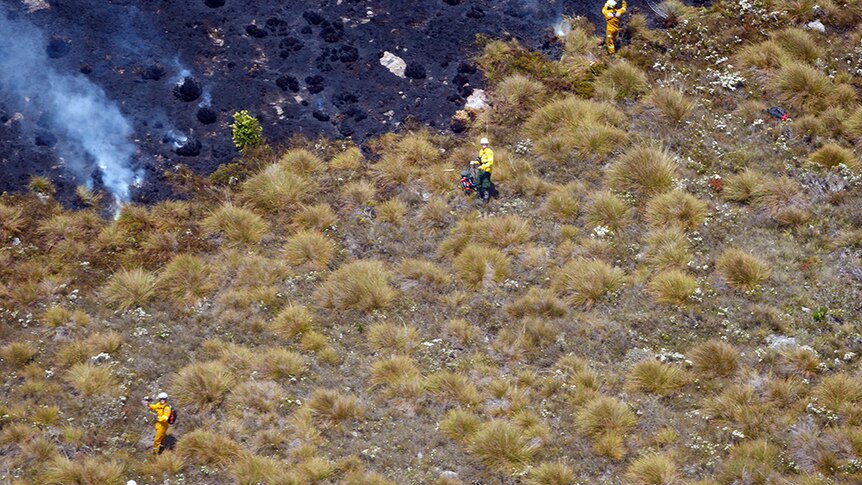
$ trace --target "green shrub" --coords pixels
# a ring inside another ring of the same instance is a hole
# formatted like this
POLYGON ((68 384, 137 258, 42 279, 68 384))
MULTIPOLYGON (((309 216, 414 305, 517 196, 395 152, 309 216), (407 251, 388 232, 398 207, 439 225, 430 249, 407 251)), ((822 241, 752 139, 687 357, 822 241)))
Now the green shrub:
POLYGON ((235 123, 231 124, 233 142, 237 149, 241 151, 259 146, 263 143, 262 128, 259 121, 255 117, 251 116, 247 110, 242 110, 234 113, 233 118, 235 123))

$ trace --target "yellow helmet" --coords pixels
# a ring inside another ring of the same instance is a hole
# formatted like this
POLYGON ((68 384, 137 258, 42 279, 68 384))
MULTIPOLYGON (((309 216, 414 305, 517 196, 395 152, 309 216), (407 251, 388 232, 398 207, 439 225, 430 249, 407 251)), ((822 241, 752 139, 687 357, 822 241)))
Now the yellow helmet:
POLYGON ((612 9, 616 7, 616 3, 617 4, 615 0, 607 0, 605 7, 610 8, 612 9))

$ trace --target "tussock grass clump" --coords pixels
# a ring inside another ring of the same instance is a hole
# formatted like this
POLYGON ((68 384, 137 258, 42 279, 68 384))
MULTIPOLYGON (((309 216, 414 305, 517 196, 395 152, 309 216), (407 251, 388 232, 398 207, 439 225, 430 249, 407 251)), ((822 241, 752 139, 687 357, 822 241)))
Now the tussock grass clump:
POLYGON ((439 161, 441 153, 430 141, 427 133, 421 132, 415 132, 404 135, 395 145, 394 155, 400 163, 408 167, 424 167, 439 161))
POLYGON ((668 191, 673 187, 674 178, 678 176, 679 169, 677 164, 669 152, 646 146, 639 146, 629 150, 614 163, 608 172, 608 185, 618 191, 629 192, 645 196, 650 196, 668 191))
POLYGON ((698 288, 697 282, 694 278, 683 272, 675 269, 671 269, 660 273, 651 280, 648 285, 648 290, 653 297, 660 303, 666 303, 680 306, 686 304, 698 288))
POLYGON ((183 435, 176 446, 176 453, 185 460, 198 465, 210 465, 218 467, 227 467, 243 453, 239 444, 222 434, 201 429, 197 429, 183 435))
POLYGON ((294 173, 305 174, 322 171, 325 167, 321 159, 315 154, 308 150, 300 148, 296 148, 284 152, 279 159, 279 163, 286 168, 294 173))
POLYGON ((817 165, 827 168, 833 168, 842 165, 857 172, 860 168, 860 163, 854 152, 835 143, 828 143, 817 150, 808 157, 808 162, 817 165))
POLYGON ((694 347, 689 354, 689 356, 693 362, 695 370, 701 373, 713 376, 719 376, 724 377, 733 375, 737 370, 739 363, 739 352, 731 345, 725 342, 718 340, 708 340, 694 347))
POLYGON ((772 39, 758 43, 748 45, 738 51, 735 57, 742 66, 767 70, 779 68, 784 62, 788 61, 788 53, 772 39))
POLYGON ((543 208, 545 213, 554 218, 559 222, 570 223, 577 219, 580 209, 580 193, 581 189, 580 185, 570 184, 552 191, 546 198, 543 208))
POLYGON ((546 462, 538 465, 530 470, 528 484, 531 485, 573 485, 576 481, 576 477, 572 468, 562 463, 550 463, 546 462))
POLYGON ((370 326, 368 330, 367 339, 370 347, 376 351, 394 354, 410 354, 415 348, 418 342, 418 332, 415 327, 409 326, 405 324, 400 325, 386 322, 379 322, 370 326))
POLYGON ((283 339, 288 340, 302 333, 309 332, 314 324, 314 317, 308 307, 294 303, 291 303, 280 310, 270 325, 270 330, 283 339))
POLYGON ((337 218, 331 207, 325 203, 321 203, 313 205, 304 206, 295 213, 292 220, 293 225, 300 229, 324 231, 330 227, 336 222, 337 218))
POLYGON ((631 388, 639 391, 648 392, 662 396, 667 395, 679 389, 685 385, 686 381, 685 373, 680 367, 663 363, 653 360, 648 360, 636 364, 630 372, 627 378, 627 383, 631 388))
POLYGON ((287 397, 285 390, 277 382, 266 380, 249 380, 238 384, 231 390, 226 400, 226 407, 232 415, 260 415, 274 412, 287 397))
POLYGON ((764 181, 764 177, 757 171, 747 169, 739 173, 730 176, 725 179, 725 184, 721 195, 728 200, 745 203, 752 201, 760 189, 761 186, 764 181))
POLYGON ((65 457, 59 457, 46 467, 41 478, 46 485, 75 485, 118 484, 123 482, 125 467, 117 461, 101 459, 97 457, 76 457, 75 462, 65 457))
POLYGON ((141 268, 136 268, 129 270, 121 270, 113 274, 102 291, 103 296, 108 303, 113 305, 122 310, 126 310, 137 306, 141 306, 149 302, 155 295, 155 287, 157 280, 155 275, 141 268))
POLYGON ((202 221, 201 226, 210 233, 219 233, 232 243, 253 245, 258 243, 266 234, 269 228, 267 223, 259 216, 250 210, 227 203, 223 205, 202 221))
POLYGON ((620 459, 625 455, 624 436, 637 425, 637 419, 635 415, 626 404, 613 397, 601 396, 587 403, 576 415, 575 422, 579 430, 591 438, 594 444, 594 450, 597 454, 615 459, 620 459))
MULTIPOLYGON (((849 136, 855 139, 862 139, 862 107, 859 107, 851 114, 843 118, 843 128, 849 136)), ((2 210, 0 210, 0 215, 2 215, 2 210)), ((2 235, 1 231, 0 235, 2 235)))
POLYGON ((359 147, 351 147, 337 155, 330 161, 329 167, 334 170, 356 170, 360 169, 365 159, 359 147))
POLYGON ((72 365, 66 376, 66 380, 83 396, 105 395, 117 390, 117 380, 109 368, 82 363, 72 365))
POLYGON ((451 278, 447 272, 432 262, 424 259, 408 258, 400 262, 398 271, 405 278, 422 283, 441 286, 449 283, 451 278))
POLYGON ((647 104, 655 108, 664 119, 672 124, 676 125, 682 122, 694 108, 695 102, 687 95, 677 89, 668 87, 660 87, 652 91, 647 99, 647 104))
POLYGON ((0 350, 0 356, 6 364, 14 368, 20 368, 34 359, 38 352, 38 349, 30 342, 13 342, 3 346, 0 350))
POLYGON ((481 421, 479 417, 471 411, 460 408, 456 408, 448 411, 439 424, 439 430, 450 439, 463 443, 476 432, 479 428, 481 421))
POLYGON ((263 369, 268 377, 276 380, 293 378, 301 376, 307 369, 307 364, 304 357, 300 354, 283 348, 274 348, 266 351, 263 357, 263 369))
POLYGON ((394 197, 379 204, 376 208, 376 220, 379 222, 387 223, 395 225, 400 225, 408 212, 408 207, 401 199, 394 197))
POLYGON ((675 226, 687 231, 694 230, 703 224, 707 214, 707 203, 686 192, 676 190, 655 196, 647 203, 645 215, 648 222, 654 227, 660 228, 670 226, 675 226))
POLYGON ((526 118, 532 110, 541 105, 547 95, 547 88, 543 83, 528 76, 519 73, 515 73, 501 80, 495 87, 495 93, 499 103, 495 105, 495 118, 509 125, 519 122, 526 118))
POLYGON ((606 295, 619 289, 625 281, 625 275, 621 269, 613 267, 606 262, 594 259, 578 258, 569 262, 552 276, 552 288, 557 292, 567 297, 573 305, 589 305, 597 301, 606 295))
POLYGON ((845 419, 851 418, 851 424, 858 425, 862 419, 862 411, 858 407, 862 399, 862 381, 849 375, 842 373, 824 377, 815 388, 813 393, 818 405, 826 408, 840 415, 845 419))
POLYGON ((635 98, 644 92, 648 89, 646 74, 641 70, 627 61, 623 60, 619 60, 612 64, 600 74, 595 83, 597 89, 609 91, 616 93, 616 99, 635 98))
POLYGON ((784 210, 795 206, 801 197, 802 191, 803 190, 799 183, 790 177, 782 177, 765 179, 758 187, 754 195, 753 200, 755 205, 767 214, 776 218, 784 210))
POLYGON ((345 264, 331 274, 317 293, 323 305, 341 310, 352 309, 369 311, 384 308, 390 303, 395 296, 395 292, 389 285, 390 275, 381 262, 373 260, 361 260, 345 264))
POLYGON ((731 287, 745 291, 752 290, 756 288, 770 276, 771 270, 768 264, 760 259, 736 248, 727 250, 717 259, 716 268, 731 287))
POLYGON ((446 403, 452 403, 467 406, 473 406, 479 403, 481 398, 476 388, 467 376, 447 371, 440 371, 429 376, 425 379, 424 388, 438 399, 446 403))
POLYGON ((357 180, 344 185, 340 191, 341 199, 347 208, 353 208, 366 206, 373 203, 377 194, 377 189, 373 184, 366 180, 357 180))
POLYGON ((219 405, 235 382, 233 374, 225 364, 219 361, 195 362, 180 369, 171 379, 171 385, 172 393, 181 403, 196 407, 200 410, 206 410, 219 405))
POLYGON ((498 419, 480 425, 478 430, 468 438, 466 449, 473 455, 485 466, 503 473, 510 474, 518 472, 528 467, 539 448, 538 444, 532 441, 524 434, 522 429, 509 421, 498 419))
POLYGON ((731 449, 729 457, 724 462, 719 475, 720 483, 743 483, 766 484, 781 478, 780 473, 775 470, 780 451, 777 447, 766 440, 761 439, 754 441, 746 441, 738 444, 731 449))
POLYGON ((299 482, 299 479, 289 474, 286 470, 283 462, 273 458, 243 453, 239 456, 234 463, 230 466, 230 470, 233 477, 233 483, 237 485, 254 485, 274 483, 281 484, 292 485, 299 482))
POLYGON ((156 285, 156 290, 158 294, 173 301, 179 305, 191 305, 212 293, 216 287, 216 281, 211 267, 203 259, 191 254, 181 254, 174 257, 165 267, 158 279, 156 285))
POLYGON ((691 260, 690 249, 690 244, 684 232, 680 229, 676 227, 657 229, 649 233, 646 237, 646 242, 649 246, 646 255, 646 261, 649 266, 655 270, 664 271, 672 270, 683 271, 687 268, 688 264, 691 260))
POLYGON ((336 425, 345 421, 360 418, 364 412, 358 400, 355 396, 342 394, 334 390, 324 389, 316 389, 308 401, 307 404, 313 416, 328 425, 336 425))
POLYGON ((286 164, 274 164, 269 166, 243 183, 241 191, 242 197, 257 208, 268 212, 272 212, 289 208, 300 202, 309 189, 309 180, 291 170, 286 164))
POLYGON ((481 334, 480 330, 465 320, 461 319, 453 319, 446 323, 446 333, 449 338, 463 345, 468 345, 475 342, 481 334))
POLYGON ((3 204, 0 204, 0 242, 4 242, 21 231, 26 225, 26 219, 23 214, 23 208, 11 206, 3 204))
POLYGON ((797 28, 787 28, 778 31, 772 34, 772 40, 777 44, 791 57, 800 61, 811 64, 815 62, 818 58, 822 57, 822 51, 810 34, 804 30, 797 28))
POLYGON ((672 458, 668 456, 656 453, 642 456, 633 461, 629 467, 626 476, 632 485, 673 485, 679 483, 679 479, 677 471, 677 467, 672 458))
POLYGON ((436 197, 428 201, 421 209, 418 215, 421 220, 427 222, 432 227, 445 227, 449 219, 451 218, 449 205, 444 198, 436 197))
POLYGON ((282 250, 286 261, 293 266, 306 266, 316 270, 321 270, 325 269, 332 259, 336 250, 335 243, 329 238, 322 233, 315 231, 304 230, 298 232, 287 239, 282 250))
POLYGON ((527 316, 553 318, 557 318, 565 316, 568 309, 564 302, 558 298, 553 292, 543 289, 532 287, 522 296, 505 307, 506 312, 513 318, 518 319, 527 316))
POLYGON ((795 62, 786 62, 770 79, 767 83, 767 89, 775 94, 779 99, 792 108, 808 112, 821 110, 826 107, 826 100, 835 89, 828 77, 809 65, 795 62))
POLYGON ((577 150, 588 156, 605 156, 628 139, 626 133, 619 129, 626 119, 624 114, 612 104, 584 100, 575 96, 571 96, 562 99, 551 101, 534 112, 524 124, 524 134, 534 140, 537 153, 550 160, 560 162, 567 160, 572 151, 577 150))
POLYGON ((421 374, 414 361, 410 357, 402 356, 395 356, 375 362, 372 366, 371 373, 371 384, 375 387, 382 387, 386 388, 386 392, 390 397, 413 398, 418 396, 421 392, 421 374))
POLYGON ((587 210, 586 218, 589 225, 596 227, 603 226, 613 231, 617 231, 623 228, 631 221, 632 215, 632 210, 630 206, 618 196, 610 192, 600 192, 593 195, 587 210))
POLYGON ((461 279, 472 287, 477 287, 487 282, 501 283, 508 275, 510 266, 509 259, 504 253, 497 249, 474 244, 469 244, 454 258, 453 263, 456 272, 461 279))
POLYGON ((527 242, 531 237, 532 231, 528 222, 522 218, 516 215, 508 215, 483 219, 482 228, 476 235, 476 239, 481 243, 486 245, 503 249, 509 248, 527 242))

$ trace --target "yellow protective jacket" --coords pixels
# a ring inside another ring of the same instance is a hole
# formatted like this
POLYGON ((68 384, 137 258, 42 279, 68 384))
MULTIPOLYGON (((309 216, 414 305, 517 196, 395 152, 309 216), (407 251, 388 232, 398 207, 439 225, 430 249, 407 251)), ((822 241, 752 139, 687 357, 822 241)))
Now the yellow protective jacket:
POLYGON ((607 7, 603 7, 602 12, 607 21, 607 29, 608 33, 616 33, 619 29, 620 19, 627 9, 627 4, 625 0, 623 0, 620 8, 611 9, 607 7))
POLYGON ((479 161, 480 163, 478 169, 486 172, 491 173, 494 162, 494 152, 489 148, 482 148, 479 153, 479 161))
POLYGON ((168 422, 171 412, 171 407, 166 403, 163 404, 159 402, 157 402, 149 405, 149 409, 156 414, 156 421, 157 425, 162 425, 166 426, 169 424, 168 422))

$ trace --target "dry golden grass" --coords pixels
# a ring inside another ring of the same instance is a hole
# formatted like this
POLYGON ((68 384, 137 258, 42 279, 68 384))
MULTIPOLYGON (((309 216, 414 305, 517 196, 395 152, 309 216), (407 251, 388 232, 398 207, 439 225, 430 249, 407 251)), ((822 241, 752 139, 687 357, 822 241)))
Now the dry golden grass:
POLYGON ((250 210, 227 203, 217 209, 201 222, 201 226, 210 233, 219 233, 232 243, 253 245, 259 243, 269 230, 268 224, 259 216, 250 210))
POLYGON ((811 154, 808 158, 809 163, 821 166, 827 168, 833 168, 842 165, 857 172, 860 168, 860 163, 854 152, 835 143, 828 143, 811 154))
POLYGON ((862 411, 858 407, 862 399, 862 382, 859 378, 844 373, 840 373, 824 377, 813 390, 813 395, 816 399, 817 405, 825 408, 839 415, 845 420, 850 420, 850 424, 859 425, 862 420, 862 411))
POLYGON ((532 287, 522 296, 510 304, 506 306, 505 310, 509 316, 518 319, 527 316, 551 318, 557 318, 565 316, 568 310, 565 302, 561 300, 551 291, 534 287, 532 287))
POLYGON ((635 193, 647 197, 665 192, 672 188, 674 179, 679 175, 679 167, 669 152, 646 146, 639 146, 629 150, 612 165, 608 172, 607 182, 609 186, 619 191, 635 193))
POLYGON ((7 365, 13 368, 20 368, 33 360, 38 353, 36 346, 29 342, 11 342, 0 348, 0 356, 7 365))
POLYGON ((634 390, 656 394, 661 396, 665 396, 679 389, 685 385, 686 381, 686 377, 684 371, 679 367, 674 365, 666 364, 653 360, 649 360, 640 362, 634 366, 627 376, 627 385, 634 390))
POLYGON ((156 292, 163 297, 171 300, 179 305, 192 305, 201 299, 211 294, 216 289, 216 282, 214 272, 210 266, 201 258, 191 254, 181 254, 176 256, 165 266, 156 283, 156 292))
POLYGON ((176 453, 185 460, 198 465, 208 465, 222 468, 228 466, 243 454, 239 444, 227 437, 220 434, 202 429, 197 429, 183 435, 176 446, 176 453))
POLYGON ((80 363, 72 366, 67 373, 66 379, 75 389, 80 394, 85 397, 113 394, 118 390, 118 382, 116 378, 108 367, 101 367, 89 364, 80 363))
POLYGON ((680 483, 676 465, 670 456, 655 453, 642 456, 633 461, 628 468, 626 476, 629 482, 635 485, 673 485, 680 483))
MULTIPOLYGON (((862 139, 862 107, 859 107, 852 113, 847 116, 843 119, 843 128, 847 133, 847 134, 855 139, 862 139)), ((0 215, 2 215, 2 210, 0 210, 0 215)))
POLYGON ((390 275, 381 262, 372 260, 361 260, 345 264, 331 274, 317 292, 320 300, 325 306, 336 308, 340 310, 353 309, 369 311, 387 307, 396 294, 389 284, 390 275))
POLYGON ((763 69, 777 69, 785 62, 789 60, 787 52, 783 49, 774 41, 770 40, 748 45, 742 48, 735 56, 741 66, 763 69))
POLYGON ((326 269, 336 252, 336 247, 334 242, 322 233, 315 231, 303 230, 296 233, 287 239, 283 247, 283 253, 286 261, 293 266, 304 266, 316 270, 322 270, 326 269))
POLYGON ((439 161, 440 157, 440 152, 431 142, 426 133, 415 132, 404 135, 397 143, 395 147, 394 154, 399 162, 407 167, 424 167, 439 161))
POLYGON ((469 345, 475 342, 479 337, 481 333, 479 329, 463 319, 453 319, 446 323, 446 334, 453 340, 462 345, 469 345))
POLYGON ((494 117, 502 123, 511 125, 525 119, 533 109, 538 106, 546 99, 547 89, 543 83, 517 72, 501 80, 495 87, 495 99, 499 100, 494 106, 495 111, 494 117))
POLYGON ((647 287, 649 292, 655 299, 658 303, 666 303, 680 306, 686 304, 693 295, 698 287, 697 282, 694 278, 683 272, 675 269, 671 269, 666 271, 661 272, 651 279, 647 287))
POLYGON ((324 231, 330 228, 337 221, 337 217, 328 204, 324 203, 320 203, 314 205, 304 206, 295 213, 291 222, 299 229, 324 231))
POLYGON ((153 274, 141 268, 137 268, 129 270, 121 270, 113 274, 103 289, 102 294, 106 301, 122 310, 125 310, 148 303, 155 295, 155 286, 158 278, 153 274))
POLYGON ((576 220, 580 211, 580 194, 582 189, 580 185, 576 184, 569 184, 553 191, 546 197, 543 209, 545 213, 562 223, 570 223, 576 220))
POLYGON ((572 305, 589 305, 594 303, 611 293, 619 289, 625 282, 625 276, 622 270, 616 268, 601 260, 578 258, 567 263, 552 275, 552 288, 558 293, 567 297, 572 305))
POLYGON ((454 259, 453 264, 455 271, 462 280, 472 287, 477 287, 491 282, 500 283, 508 276, 510 267, 509 258, 498 249, 469 243, 454 259))
POLYGON ((305 177, 298 175, 284 164, 273 164, 252 177, 243 183, 241 193, 243 199, 249 202, 256 208, 271 213, 281 210, 289 209, 299 203, 309 190, 310 182, 305 177))
POLYGON ((20 232, 26 225, 26 219, 23 214, 23 208, 11 206, 0 203, 0 242, 4 242, 20 232))
POLYGON ((300 480, 286 471, 286 467, 284 462, 273 458, 248 454, 242 454, 231 464, 230 469, 234 484, 239 485, 253 485, 273 483, 293 485, 300 480))
POLYGON ((719 474, 720 483, 735 483, 744 482, 758 484, 766 484, 780 479, 780 474, 775 469, 780 449, 767 441, 762 440, 746 441, 738 444, 731 449, 729 457, 724 462, 719 474))
POLYGON ((696 346, 690 351, 689 356, 693 362, 695 369, 699 372, 707 375, 724 377, 733 375, 736 372, 739 365, 739 352, 731 345, 725 342, 718 340, 708 340, 696 346))
POLYGON ((655 196, 649 200, 646 207, 645 216, 647 220, 653 227, 662 228, 671 226, 678 227, 686 231, 691 231, 700 227, 704 222, 707 215, 707 203, 686 192, 676 190, 655 196))
POLYGON ((361 418, 364 411, 357 398, 352 395, 345 395, 333 390, 323 389, 316 389, 306 403, 308 407, 315 418, 330 426, 339 424, 345 421, 361 418))
POLYGON ((331 161, 329 167, 334 170, 349 170, 354 171, 360 169, 365 160, 365 159, 361 151, 358 147, 351 147, 335 156, 331 161))
POLYGON ((813 37, 807 31, 797 28, 786 28, 773 33, 771 36, 772 40, 785 52, 791 57, 800 61, 812 64, 823 55, 823 52, 817 44, 813 37))
POLYGON ((695 106, 695 102, 690 95, 687 95, 678 89, 667 87, 661 87, 651 91, 646 101, 646 103, 656 109, 661 116, 668 122, 675 125, 680 124, 691 112, 695 106))
POLYGON ((118 484, 123 482, 125 467, 119 462, 92 456, 84 456, 73 461, 65 457, 58 457, 44 469, 40 478, 45 485, 75 485, 118 484))
POLYGON ((481 397, 475 386, 467 376, 448 371, 441 371, 430 375, 426 378, 423 385, 425 389, 437 399, 445 403, 449 403, 466 406, 475 406, 480 402, 481 397))
POLYGON ((273 381, 255 380, 249 380, 236 385, 228 395, 225 401, 225 407, 229 413, 236 416, 261 415, 275 412, 283 401, 287 399, 287 393, 279 384, 273 381))
POLYGON ((342 188, 340 192, 342 202, 348 208, 364 207, 373 204, 378 191, 373 184, 365 180, 358 180, 345 184, 342 188))
POLYGON ((691 260, 690 248, 690 244, 684 232, 675 226, 670 228, 656 229, 649 233, 646 237, 645 241, 649 247, 646 253, 646 262, 652 268, 659 271, 666 271, 671 270, 684 271, 691 260))
POLYGON ((396 197, 380 203, 376 208, 376 221, 397 225, 400 225, 408 212, 408 206, 400 199, 396 197))
POLYGON ((516 215, 507 215, 505 216, 485 218, 482 223, 482 228, 475 236, 475 240, 480 243, 485 245, 502 249, 510 248, 514 246, 522 244, 530 240, 532 231, 528 221, 516 215))
POLYGON ((755 289, 769 277, 771 273, 771 269, 767 263, 756 257, 740 250, 735 248, 725 250, 719 257, 716 263, 716 269, 730 286, 740 290, 747 291, 755 289))
POLYGON ((399 265, 398 272, 405 278, 424 284, 439 286, 447 285, 452 280, 447 272, 432 262, 424 259, 406 258, 399 265))
POLYGON ((785 62, 783 67, 773 74, 767 84, 767 88, 789 107, 803 111, 809 112, 821 110, 826 107, 828 97, 832 94, 834 87, 829 78, 814 68, 806 64, 793 62, 785 62))
POLYGON ((266 351, 263 355, 263 369, 268 377, 277 380, 288 379, 301 376, 307 369, 307 363, 301 354, 282 348, 274 348, 266 351))
POLYGON ((229 368, 224 363, 217 361, 209 362, 194 362, 180 369, 171 378, 171 387, 172 395, 182 404, 202 410, 206 410, 219 405, 234 385, 235 379, 229 368))
POLYGON ((760 189, 764 181, 764 177, 759 172, 748 169, 728 177, 725 180, 725 184, 722 193, 723 197, 729 200, 743 203, 752 201, 760 189))
POLYGON ((314 322, 314 316, 306 306, 290 303, 283 308, 273 320, 270 325, 271 330, 277 335, 282 338, 288 340, 298 335, 311 330, 314 322))
POLYGON ((626 404, 613 397, 601 396, 590 401, 576 414, 575 422, 579 430, 591 438, 594 444, 594 450, 597 454, 619 460, 625 455, 624 436, 637 425, 637 419, 635 415, 626 404))
POLYGON ((307 174, 322 171, 325 167, 321 159, 309 150, 301 149, 292 149, 283 153, 279 159, 279 164, 283 166, 288 170, 300 174, 307 174))
POLYGON ((403 356, 395 356, 377 361, 372 365, 370 381, 373 387, 383 387, 387 396, 408 399, 418 397, 422 390, 421 375, 413 360, 409 357, 403 356))
POLYGON ((621 198, 610 192, 600 192, 593 195, 587 209, 586 218, 588 224, 594 227, 603 226, 615 232, 620 230, 630 223, 632 216, 632 208, 624 201, 621 198))
POLYGON ((517 425, 505 420, 497 419, 482 424, 467 440, 466 449, 480 461, 484 466, 505 474, 513 474, 525 469, 529 466, 533 457, 539 449, 538 443, 531 441, 517 425))
POLYGON ((588 156, 605 156, 627 140, 626 133, 619 129, 625 120, 624 114, 616 107, 608 103, 600 103, 581 99, 575 96, 560 99, 551 101, 534 112, 524 124, 524 134, 535 141, 535 151, 546 159, 558 162, 566 161, 573 150, 578 150, 588 156))
POLYGON ((618 99, 635 98, 647 91, 648 88, 646 74, 641 70, 627 61, 620 59, 613 63, 599 75, 595 82, 596 89, 615 93, 614 98, 618 99))
POLYGON ((455 408, 448 411, 439 423, 439 430, 450 439, 461 442, 466 442, 479 428, 481 421, 477 415, 470 411, 460 408, 455 408))
POLYGON ((527 485, 574 485, 576 482, 576 476, 572 468, 562 463, 552 463, 546 462, 538 465, 530 470, 527 485))
POLYGON ((367 339, 370 347, 376 351, 388 354, 411 354, 418 344, 419 337, 416 328, 405 324, 400 325, 386 322, 380 322, 372 325, 368 328, 367 339))

